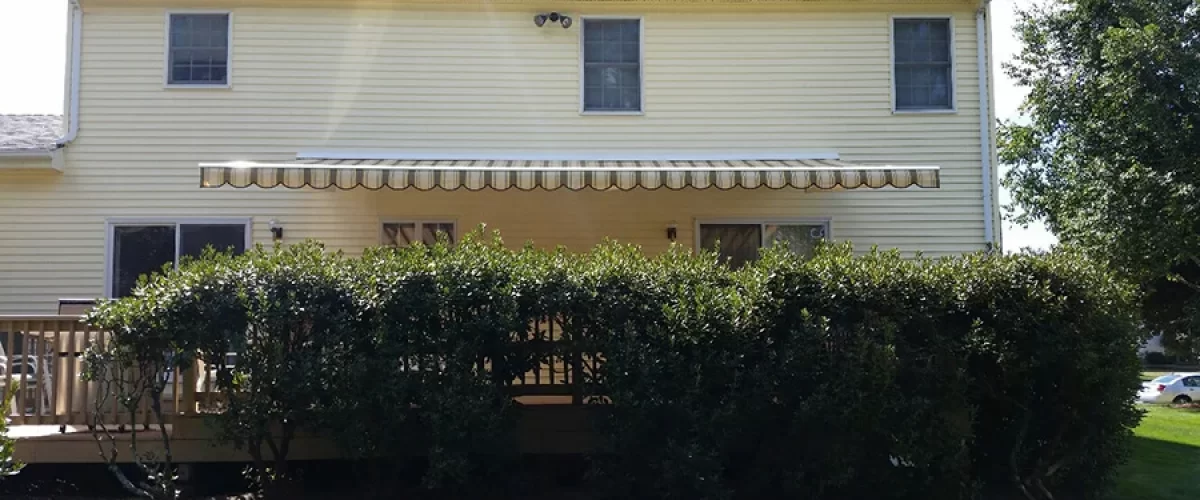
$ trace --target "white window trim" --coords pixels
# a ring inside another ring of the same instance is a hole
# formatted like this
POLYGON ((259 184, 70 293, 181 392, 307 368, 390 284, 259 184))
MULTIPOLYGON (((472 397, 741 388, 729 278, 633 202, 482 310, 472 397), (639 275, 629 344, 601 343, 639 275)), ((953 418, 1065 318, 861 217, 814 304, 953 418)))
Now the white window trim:
POLYGON ((453 232, 452 239, 456 243, 460 238, 458 223, 456 219, 449 217, 440 218, 436 217, 431 218, 409 219, 381 219, 379 222, 379 241, 381 246, 390 246, 391 242, 386 241, 386 233, 384 226, 388 224, 414 224, 416 233, 419 236, 423 235, 422 226, 426 224, 450 224, 453 232))
POLYGON ((180 240, 181 236, 180 225, 201 224, 224 225, 236 225, 241 224, 245 226, 245 247, 248 251, 252 247, 253 235, 253 222, 251 217, 231 217, 223 218, 199 217, 146 218, 111 217, 105 220, 104 275, 104 290, 103 297, 112 298, 114 231, 115 227, 134 226, 144 226, 175 227, 175 251, 174 262, 177 267, 180 257, 180 240))
POLYGON ((890 83, 891 111, 893 115, 954 114, 958 113, 957 103, 959 82, 956 52, 957 46, 955 17, 952 15, 944 14, 916 14, 892 15, 889 19, 889 67, 890 83), (909 19, 927 19, 946 20, 949 24, 950 90, 950 107, 935 109, 897 109, 896 72, 896 49, 895 26, 897 20, 906 20, 909 19))
POLYGON ((591 15, 589 16, 580 16, 578 43, 579 71, 579 114, 587 116, 642 116, 646 115, 645 46, 645 18, 641 16, 600 15, 591 15), (637 20, 639 27, 639 84, 640 88, 639 95, 639 111, 619 111, 585 110, 585 94, 586 86, 585 75, 586 71, 585 48, 585 25, 588 20, 637 20))
POLYGON ((164 32, 163 83, 165 89, 231 89, 233 82, 233 51, 234 13, 229 10, 208 10, 179 9, 166 11, 164 17, 164 32), (176 84, 170 83, 171 62, 170 57, 170 46, 171 16, 178 14, 220 14, 228 16, 227 42, 227 53, 226 84, 176 84))
POLYGON ((825 233, 824 241, 832 241, 832 217, 789 218, 778 218, 742 217, 738 218, 697 218, 694 222, 694 251, 702 250, 701 225, 726 224, 760 225, 761 239, 759 248, 766 248, 767 243, 765 226, 770 225, 820 225, 824 227, 825 233))

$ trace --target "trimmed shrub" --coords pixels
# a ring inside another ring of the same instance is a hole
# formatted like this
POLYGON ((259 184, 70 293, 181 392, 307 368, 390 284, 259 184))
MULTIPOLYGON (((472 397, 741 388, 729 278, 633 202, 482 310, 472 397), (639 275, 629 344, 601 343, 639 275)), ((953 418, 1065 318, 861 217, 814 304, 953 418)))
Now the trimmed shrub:
POLYGON ((284 471, 287 447, 271 440, 304 429, 334 437, 353 456, 361 459, 426 457, 425 486, 449 494, 495 493, 512 477, 514 405, 508 390, 536 365, 552 362, 563 367, 579 401, 590 402, 604 447, 592 456, 596 490, 615 498, 884 498, 1096 498, 1106 491, 1140 415, 1132 403, 1138 380, 1137 337, 1129 289, 1076 254, 972 256, 938 260, 902 258, 896 251, 855 255, 848 245, 823 247, 809 260, 776 248, 740 271, 728 270, 715 255, 676 248, 650 259, 637 248, 608 242, 585 254, 505 247, 498 236, 475 233, 455 245, 369 250, 360 258, 346 258, 309 244, 232 256, 214 255, 143 283, 134 296, 101 308, 116 312, 103 323, 122 341, 169 349, 186 361, 193 351, 218 369, 218 383, 230 403, 217 418, 226 440, 275 452, 262 466, 284 471), (533 324, 555 324, 554 339, 533 324), (238 352, 236 364, 225 366, 228 352, 238 352))
POLYGON ((1128 441, 1142 414, 1134 405, 1141 367, 1136 352, 1142 340, 1134 314, 1132 292, 1081 255, 1064 252, 1041 256, 1013 256, 1001 258, 970 256, 944 264, 959 277, 954 283, 960 306, 973 321, 967 336, 969 343, 972 403, 976 408, 975 441, 971 449, 974 475, 993 497, 1015 490, 1029 498, 1100 498, 1113 481, 1115 470, 1126 458, 1128 441))
POLYGON ((473 486, 489 487, 501 481, 515 449, 510 439, 512 401, 504 388, 535 363, 528 339, 516 335, 530 324, 530 313, 517 284, 524 268, 519 255, 506 250, 499 239, 472 233, 452 249, 444 241, 430 247, 372 249, 354 263, 356 291, 368 328, 351 349, 356 359, 347 360, 345 374, 334 381, 334 398, 320 410, 327 416, 323 426, 353 455, 360 458, 426 456, 430 464, 423 483, 429 488, 462 494, 473 486))

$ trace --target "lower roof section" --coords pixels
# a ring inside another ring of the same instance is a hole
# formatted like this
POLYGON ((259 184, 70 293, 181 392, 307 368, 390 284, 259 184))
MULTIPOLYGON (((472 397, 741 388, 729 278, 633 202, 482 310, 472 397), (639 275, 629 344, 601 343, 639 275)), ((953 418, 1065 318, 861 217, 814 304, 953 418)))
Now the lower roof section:
POLYGON ((232 187, 341 189, 446 190, 567 190, 700 189, 774 189, 793 188, 804 189, 907 188, 911 187, 936 188, 940 186, 940 167, 853 164, 837 160, 794 159, 768 160, 648 160, 642 161, 446 160, 324 159, 318 158, 281 162, 237 162, 200 163, 202 188, 232 187))

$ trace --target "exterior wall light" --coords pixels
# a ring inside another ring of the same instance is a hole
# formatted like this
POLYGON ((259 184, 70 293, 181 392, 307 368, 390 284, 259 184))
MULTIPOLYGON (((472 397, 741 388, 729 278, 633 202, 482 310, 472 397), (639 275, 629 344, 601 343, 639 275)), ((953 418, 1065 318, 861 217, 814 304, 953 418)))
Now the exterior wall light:
POLYGON ((666 230, 666 236, 669 241, 674 242, 677 240, 677 224, 673 222, 668 224, 666 230))
POLYGON ((276 219, 271 219, 268 224, 271 234, 272 232, 273 241, 278 242, 283 239, 283 228, 276 219))
POLYGON ((547 22, 558 23, 565 29, 569 28, 572 25, 573 21, 571 17, 555 12, 548 13, 537 14, 534 19, 535 25, 542 28, 547 22))

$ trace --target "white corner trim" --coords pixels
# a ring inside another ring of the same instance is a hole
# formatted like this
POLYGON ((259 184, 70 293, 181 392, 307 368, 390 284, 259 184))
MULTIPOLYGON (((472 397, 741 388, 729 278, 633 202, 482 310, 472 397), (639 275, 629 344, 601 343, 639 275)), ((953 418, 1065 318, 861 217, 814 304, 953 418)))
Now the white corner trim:
POLYGON ((483 152, 428 152, 368 149, 361 150, 329 149, 325 150, 299 150, 296 155, 297 160, 327 159, 332 160, 445 160, 480 161, 492 160, 503 161, 725 161, 748 160, 755 161, 778 160, 840 160, 840 154, 835 151, 791 151, 728 153, 701 153, 684 151, 672 152, 613 152, 609 151, 548 153, 515 153, 511 151, 483 152))

